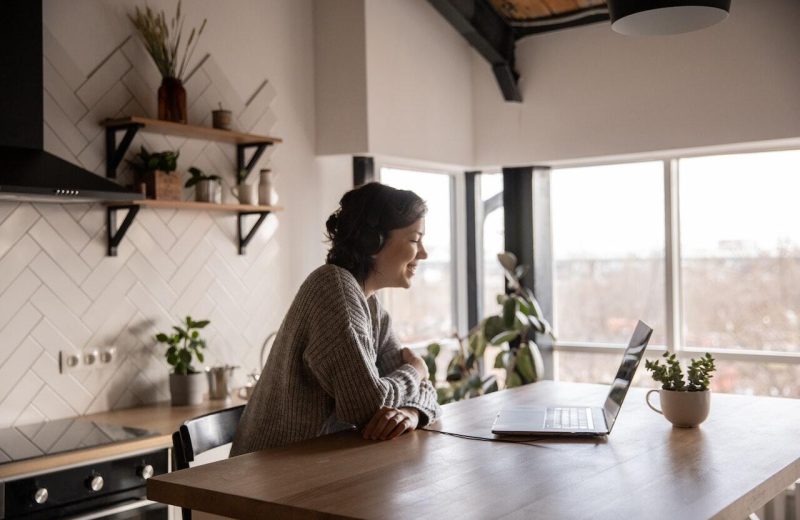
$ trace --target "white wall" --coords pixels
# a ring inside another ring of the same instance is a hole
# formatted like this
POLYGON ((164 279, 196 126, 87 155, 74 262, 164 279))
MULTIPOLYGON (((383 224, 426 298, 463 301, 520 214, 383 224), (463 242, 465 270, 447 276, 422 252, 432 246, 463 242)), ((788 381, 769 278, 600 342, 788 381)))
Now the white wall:
POLYGON ((607 22, 528 37, 517 43, 517 67, 524 103, 504 103, 489 65, 477 56, 473 60, 476 164, 486 165, 515 165, 543 163, 550 161, 795 137, 800 136, 800 39, 800 3, 793 0, 735 0, 727 21, 702 31, 667 37, 625 37, 612 32, 607 22))
POLYGON ((468 44, 426 0, 366 0, 367 83, 369 130, 369 152, 373 154, 465 165, 473 163, 473 133, 471 103, 472 97, 471 60, 473 52, 468 44))
MULTIPOLYGON (((102 204, 40 204, 0 202, 0 401, 0 427, 82 414, 168 399, 167 373, 162 346, 154 345, 153 333, 167 329, 184 315, 209 319, 207 364, 229 363, 241 366, 236 378, 243 383, 247 372, 257 369, 259 350, 266 335, 278 326, 297 287, 310 269, 322 262, 322 253, 308 232, 319 228, 318 217, 307 210, 320 204, 314 161, 313 29, 311 0, 240 0, 235 3, 197 0, 182 3, 188 27, 198 25, 205 16, 209 21, 194 58, 211 55, 187 84, 190 123, 208 124, 210 111, 219 99, 232 108, 240 129, 284 138, 258 164, 277 171, 277 186, 285 211, 269 218, 242 257, 236 253, 236 215, 218 212, 141 209, 114 258, 105 256, 105 212, 102 204), (58 374, 58 351, 79 352, 116 345, 118 360, 102 369, 68 375, 58 374)), ((104 0, 45 0, 45 149, 98 173, 103 173, 104 142, 100 119, 125 114, 155 115, 155 94, 160 78, 136 38, 125 13, 144 2, 104 0)), ((139 133, 132 149, 144 142, 155 149, 180 149, 179 170, 196 164, 224 175, 232 182, 236 149, 228 144, 139 133)), ((149 0, 152 8, 174 10, 174 0, 149 0)))
POLYGON ((368 150, 367 84, 364 0, 338 0, 334 2, 324 0, 313 2, 316 127, 316 151, 319 156, 340 153, 364 153, 368 150))

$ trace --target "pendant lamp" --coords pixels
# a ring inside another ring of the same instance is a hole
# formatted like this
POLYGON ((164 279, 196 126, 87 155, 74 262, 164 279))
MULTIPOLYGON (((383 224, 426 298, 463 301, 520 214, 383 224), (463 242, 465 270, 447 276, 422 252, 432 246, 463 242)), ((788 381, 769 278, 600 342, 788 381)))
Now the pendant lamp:
POLYGON ((684 33, 701 29, 715 24, 722 21, 728 16, 731 0, 607 0, 613 30, 624 35, 664 35, 684 33))

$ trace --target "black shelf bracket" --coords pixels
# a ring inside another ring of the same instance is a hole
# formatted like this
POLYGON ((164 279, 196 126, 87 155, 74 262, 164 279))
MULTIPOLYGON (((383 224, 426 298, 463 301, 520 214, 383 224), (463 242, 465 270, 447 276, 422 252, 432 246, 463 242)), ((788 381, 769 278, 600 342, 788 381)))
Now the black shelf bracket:
POLYGON ((246 247, 249 243, 259 228, 271 211, 240 211, 238 214, 238 231, 239 253, 241 255, 245 255, 246 247), (246 235, 243 230, 244 218, 247 215, 259 215, 258 219, 246 235))
POLYGON ((256 143, 243 143, 237 144, 237 169, 236 173, 238 178, 239 172, 245 170, 248 176, 268 146, 274 143, 270 142, 260 142, 256 143), (245 153, 248 148, 255 148, 255 151, 249 161, 246 161, 245 157, 245 153))
POLYGON ((110 127, 106 127, 106 174, 107 178, 116 178, 116 170, 122 160, 138 130, 145 126, 140 123, 130 123, 128 124, 110 127), (118 147, 116 143, 116 137, 117 131, 125 130, 125 134, 118 147))
POLYGON ((127 205, 111 206, 107 207, 107 224, 106 228, 107 234, 107 242, 108 246, 107 253, 108 256, 117 256, 117 248, 122 239, 133 221, 141 206, 135 205, 127 205), (117 229, 117 212, 124 209, 128 210, 128 212, 123 220, 121 226, 117 229))

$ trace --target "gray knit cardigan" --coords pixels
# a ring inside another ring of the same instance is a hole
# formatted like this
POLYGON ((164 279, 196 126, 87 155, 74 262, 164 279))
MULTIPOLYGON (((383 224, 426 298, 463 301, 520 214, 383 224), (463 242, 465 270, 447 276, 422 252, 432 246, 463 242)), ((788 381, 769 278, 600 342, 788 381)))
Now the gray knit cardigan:
POLYGON ((367 299, 358 282, 348 270, 332 265, 324 265, 310 274, 299 290, 280 328, 262 373, 242 416, 232 447, 231 456, 300 441, 354 426, 363 427, 381 406, 412 407, 420 412, 420 427, 438 419, 442 413, 436 399, 436 391, 428 379, 421 381, 417 371, 402 361, 400 344, 391 329, 390 316, 382 309, 375 295, 367 299))

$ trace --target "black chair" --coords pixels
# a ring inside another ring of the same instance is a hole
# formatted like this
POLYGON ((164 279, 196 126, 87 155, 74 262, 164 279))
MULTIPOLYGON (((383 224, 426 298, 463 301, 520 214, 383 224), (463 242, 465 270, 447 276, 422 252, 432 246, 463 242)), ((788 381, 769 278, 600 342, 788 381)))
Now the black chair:
MULTIPOLYGON (((172 434, 174 470, 188 469, 190 462, 194 461, 195 456, 212 449, 232 442, 245 405, 234 407, 214 412, 190 419, 182 424, 179 429, 172 434)), ((183 520, 191 520, 191 510, 182 507, 182 514, 183 520)))

